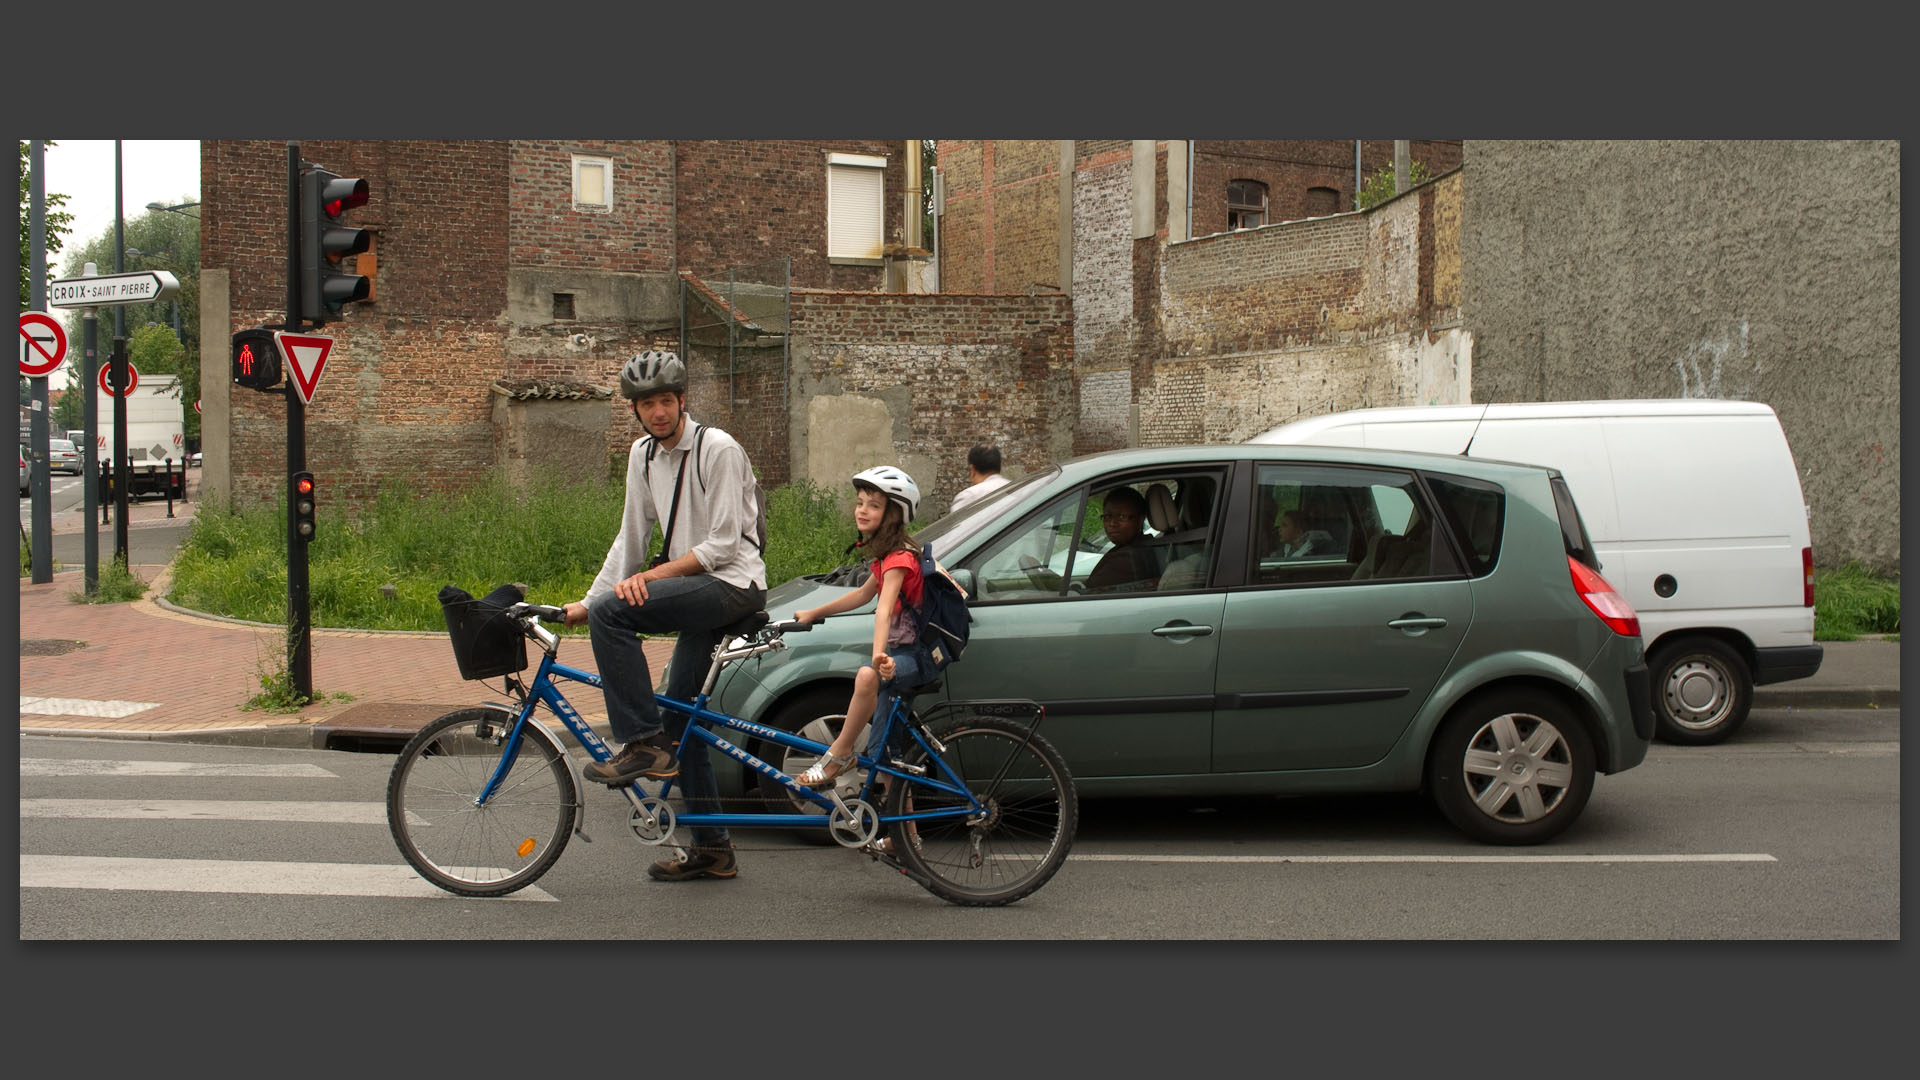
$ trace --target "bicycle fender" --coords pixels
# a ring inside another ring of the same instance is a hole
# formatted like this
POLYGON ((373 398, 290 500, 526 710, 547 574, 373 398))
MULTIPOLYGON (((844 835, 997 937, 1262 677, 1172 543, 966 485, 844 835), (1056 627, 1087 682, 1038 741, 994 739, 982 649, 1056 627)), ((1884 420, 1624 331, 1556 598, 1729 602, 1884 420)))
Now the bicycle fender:
MULTIPOLYGON (((522 726, 523 737, 539 738, 555 750, 567 767, 573 786, 574 819, 572 833, 584 842, 591 843, 592 839, 583 830, 585 805, 583 781, 578 764, 558 737, 534 716, 529 716, 526 724, 522 726)), ((496 702, 483 702, 479 707, 490 709, 501 712, 508 717, 518 719, 521 709, 496 702)))

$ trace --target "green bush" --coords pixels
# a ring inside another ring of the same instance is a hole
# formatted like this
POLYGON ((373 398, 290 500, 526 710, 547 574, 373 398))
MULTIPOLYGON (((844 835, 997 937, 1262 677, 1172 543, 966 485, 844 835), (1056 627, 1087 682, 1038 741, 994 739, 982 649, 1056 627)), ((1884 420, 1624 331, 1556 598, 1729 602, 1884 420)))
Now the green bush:
MULTIPOLYGON (((323 516, 308 549, 309 612, 314 627, 432 630, 445 628, 436 594, 448 582, 479 596, 506 582, 524 582, 535 601, 557 605, 580 599, 598 573, 620 522, 625 491, 616 483, 565 482, 538 475, 522 490, 496 478, 454 493, 416 493, 399 481, 387 485, 354 523, 323 516)), ((286 510, 283 496, 273 504, 238 510, 203 502, 175 563, 169 600, 189 609, 265 623, 286 622, 286 510)), ((769 584, 835 568, 853 535, 849 509, 831 493, 804 481, 768 492, 769 584)), ((657 527, 650 546, 660 544, 657 527)))
POLYGON ((1815 640, 1830 641, 1853 640, 1864 634, 1897 635, 1900 631, 1900 587, 1898 581, 1877 577, 1856 561, 1840 567, 1816 572, 1815 585, 1816 617, 1815 640))

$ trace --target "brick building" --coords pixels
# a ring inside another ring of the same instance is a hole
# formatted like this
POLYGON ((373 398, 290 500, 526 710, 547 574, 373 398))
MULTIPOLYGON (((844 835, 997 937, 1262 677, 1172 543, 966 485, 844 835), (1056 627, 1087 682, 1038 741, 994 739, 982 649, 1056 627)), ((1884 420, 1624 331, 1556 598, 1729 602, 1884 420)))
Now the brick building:
MULTIPOLYGON (((817 466, 831 482, 863 446, 857 468, 883 461, 920 461, 929 495, 942 500, 965 482, 964 451, 979 436, 1045 426, 1039 409, 1060 406, 1058 392, 1009 408, 992 389, 1065 381, 1072 350, 1071 314, 1062 297, 902 296, 899 265, 908 198, 906 142, 885 140, 413 141, 305 141, 302 158, 368 181, 371 199, 349 219, 375 231, 374 249, 361 259, 374 293, 321 331, 337 341, 305 423, 308 467, 327 478, 330 502, 349 513, 394 478, 423 487, 456 487, 498 471, 520 476, 537 467, 602 478, 639 432, 616 392, 618 367, 642 347, 685 347, 690 367, 689 412, 739 436, 770 487, 817 466), (875 417, 885 415, 887 438, 874 442, 875 417)), ((287 149, 283 141, 205 141, 202 146, 202 317, 211 328, 278 324, 285 306, 287 149)), ((284 475, 285 415, 281 398, 210 381, 204 395, 209 489, 244 501, 273 497, 284 475)), ((226 339, 209 333, 202 360, 208 371, 226 366, 226 339)), ((1045 445, 1009 455, 1025 468, 1042 465, 1045 445)))

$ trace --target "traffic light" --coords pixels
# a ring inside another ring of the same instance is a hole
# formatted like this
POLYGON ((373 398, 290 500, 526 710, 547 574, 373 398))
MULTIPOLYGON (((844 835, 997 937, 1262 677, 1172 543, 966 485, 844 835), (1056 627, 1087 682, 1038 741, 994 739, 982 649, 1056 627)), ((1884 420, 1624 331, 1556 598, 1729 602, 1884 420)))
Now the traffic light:
POLYGON ((232 379, 236 384, 258 390, 271 390, 282 382, 281 359, 271 329, 256 328, 238 332, 232 336, 232 379))
POLYGON ((295 538, 309 542, 315 535, 315 509, 314 474, 304 471, 293 474, 291 495, 293 510, 292 525, 295 538))
POLYGON ((302 315, 316 327, 338 317, 347 303, 364 300, 369 297, 370 283, 366 277, 343 270, 341 263, 348 256, 367 251, 373 238, 368 230, 344 224, 338 219, 342 213, 365 204, 370 196, 365 179, 342 177, 323 169, 313 168, 301 174, 301 220, 300 267, 302 315))

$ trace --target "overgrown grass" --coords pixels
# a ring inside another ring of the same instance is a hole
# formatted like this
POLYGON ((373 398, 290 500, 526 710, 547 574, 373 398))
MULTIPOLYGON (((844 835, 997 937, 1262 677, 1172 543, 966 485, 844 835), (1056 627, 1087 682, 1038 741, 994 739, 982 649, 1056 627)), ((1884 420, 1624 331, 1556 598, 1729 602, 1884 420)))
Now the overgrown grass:
MULTIPOLYGON (((87 595, 83 587, 68 593, 69 600, 76 603, 105 603, 128 602, 140 599, 147 591, 148 585, 115 559, 108 559, 99 563, 96 580, 96 592, 91 596, 87 595)), ((284 570, 281 577, 284 583, 284 570)))
MULTIPOLYGON (((437 593, 451 582, 478 597, 507 582, 527 583, 531 600, 557 605, 580 599, 597 575, 619 524, 625 490, 617 484, 567 483, 540 476, 518 491, 499 478, 454 494, 415 493, 399 482, 387 486, 354 524, 327 515, 323 503, 317 536, 308 546, 309 610, 314 627, 444 630, 437 593)), ((286 509, 283 495, 276 503, 239 510, 203 501, 175 563, 169 600, 190 609, 266 623, 286 621, 286 509)), ((768 492, 769 584, 835 568, 853 534, 850 513, 832 493, 804 481, 768 492)))
POLYGON ((1821 641, 1847 641, 1868 634, 1898 635, 1900 631, 1900 586, 1898 581, 1875 576, 1858 562, 1850 562, 1840 567, 1816 572, 1815 585, 1816 615, 1815 638, 1821 641))

